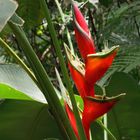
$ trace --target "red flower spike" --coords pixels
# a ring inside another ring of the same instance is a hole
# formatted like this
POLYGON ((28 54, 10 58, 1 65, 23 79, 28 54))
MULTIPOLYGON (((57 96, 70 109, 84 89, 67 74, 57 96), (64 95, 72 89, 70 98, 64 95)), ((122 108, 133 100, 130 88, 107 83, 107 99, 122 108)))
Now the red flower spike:
POLYGON ((103 76, 108 69, 112 63, 114 59, 114 57, 115 57, 118 50, 118 46, 114 46, 116 47, 112 47, 109 51, 105 53, 103 52, 90 55, 88 55, 86 63, 85 77, 85 81, 88 83, 89 87, 91 87, 92 88, 95 83, 103 76))
POLYGON ((82 14, 76 5, 73 5, 74 13, 74 22, 75 28, 74 26, 76 40, 81 54, 84 60, 86 61, 86 58, 88 54, 92 54, 95 53, 95 47, 94 42, 89 31, 87 24, 82 14))
POLYGON ((77 136, 78 140, 80 140, 77 127, 76 122, 75 116, 74 115, 71 109, 67 103, 65 103, 65 109, 67 114, 70 121, 70 123, 74 131, 76 136, 77 136))
POLYGON ((85 131, 87 138, 89 140, 89 132, 90 124, 94 121, 99 117, 100 117, 109 111, 116 103, 116 102, 120 100, 122 96, 126 95, 125 94, 121 94, 117 96, 111 98, 105 97, 105 99, 101 99, 104 97, 97 95, 99 96, 95 96, 95 98, 90 97, 86 97, 84 100, 84 110, 82 116, 82 121, 85 131))
MULTIPOLYGON (((84 102, 84 109, 82 113, 82 121, 87 138, 87 140, 91 140, 90 139, 89 131, 91 122, 92 122, 109 111, 116 103, 120 98, 123 94, 120 95, 115 97, 110 98, 101 96, 98 96, 94 94, 94 85, 105 73, 108 69, 112 63, 114 58, 115 57, 118 50, 118 47, 114 47, 110 49, 107 52, 95 53, 95 46, 89 31, 88 27, 84 18, 77 6, 73 4, 74 13, 75 35, 80 52, 82 56, 85 61, 85 64, 82 63, 78 58, 79 57, 75 57, 69 49, 69 48, 65 46, 66 51, 68 59, 68 64, 70 71, 72 77, 78 90, 78 91, 84 102)), ((65 103, 65 108, 73 129, 78 139, 79 140, 79 136, 76 123, 75 117, 72 110, 68 104, 69 103, 65 103)), ((66 97, 65 101, 69 101, 66 97)))

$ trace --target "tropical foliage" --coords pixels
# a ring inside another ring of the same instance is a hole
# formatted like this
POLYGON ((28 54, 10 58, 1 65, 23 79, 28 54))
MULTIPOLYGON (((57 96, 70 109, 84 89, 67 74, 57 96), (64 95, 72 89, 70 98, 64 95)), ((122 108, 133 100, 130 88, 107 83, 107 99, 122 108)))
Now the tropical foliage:
POLYGON ((67 139, 74 140, 78 139, 83 140, 89 140, 93 139, 98 140, 140 140, 139 127, 140 112, 138 108, 140 104, 140 88, 139 84, 140 76, 140 47, 140 0, 99 0, 77 1, 65 0, 61 1, 41 0, 0 0, 0 94, 0 138, 3 140, 15 139, 13 140, 26 140, 31 139, 40 140, 67 139))

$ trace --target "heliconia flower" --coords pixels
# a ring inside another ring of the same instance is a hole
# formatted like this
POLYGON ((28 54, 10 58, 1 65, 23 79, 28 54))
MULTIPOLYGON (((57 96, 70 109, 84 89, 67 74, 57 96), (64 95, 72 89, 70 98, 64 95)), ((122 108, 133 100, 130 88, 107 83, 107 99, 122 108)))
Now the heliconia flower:
POLYGON ((74 27, 76 40, 81 54, 84 60, 85 64, 82 63, 77 57, 73 56, 71 52, 67 49, 67 54, 69 62, 69 67, 71 75, 80 94, 82 98, 86 95, 86 96, 90 96, 94 97, 94 86, 93 86, 97 81, 101 79, 101 78, 105 73, 108 69, 112 63, 114 58, 115 57, 118 50, 118 46, 116 46, 110 49, 105 52, 95 53, 95 47, 94 42, 92 38, 86 22, 82 14, 78 8, 76 4, 73 3, 74 19, 75 26, 74 27))
MULTIPOLYGON (((103 115, 109 111, 115 104, 118 100, 119 102, 120 97, 124 96, 124 94, 121 94, 115 97, 110 98, 108 97, 99 96, 95 95, 94 90, 94 86, 96 81, 100 79, 104 74, 112 63, 113 60, 117 52, 118 48, 119 47, 114 47, 106 52, 107 53, 100 53, 92 54, 87 56, 87 60, 85 64, 81 62, 78 58, 79 57, 74 56, 70 50, 66 45, 65 48, 68 60, 68 64, 70 71, 72 77, 80 95, 82 98, 84 102, 84 109, 82 113, 82 120, 84 128, 87 138, 87 140, 89 140, 89 130, 91 122, 95 121, 97 118, 103 115), (89 73, 91 75, 88 75, 88 71, 89 73)), ((69 119, 71 115, 73 119, 74 114, 71 111, 67 110, 68 115, 69 113, 69 119)), ((74 121, 72 123, 72 119, 70 119, 72 126, 74 121)), ((78 127, 73 127, 76 128, 78 127)), ((77 131, 76 134, 77 136, 77 131)))
MULTIPOLYGON (((80 95, 83 100, 84 108, 81 114, 82 114, 81 117, 84 129, 87 139, 88 140, 90 140, 89 133, 90 135, 90 124, 94 121, 99 117, 100 117, 109 111, 120 99, 120 97, 124 96, 124 94, 121 94, 117 96, 109 98, 110 97, 96 95, 94 90, 94 86, 97 81, 101 79, 111 65, 118 50, 118 46, 115 46, 103 52, 97 53, 95 51, 95 46, 86 22, 82 14, 78 8, 75 4, 73 4, 74 18, 74 27, 76 40, 82 57, 84 61, 84 63, 80 61, 80 59, 72 53, 72 52, 66 45, 65 48, 68 60, 68 66, 73 80, 80 95)), ((70 100, 66 90, 63 85, 62 82, 59 76, 58 80, 61 86, 61 92, 63 92, 64 105, 69 119, 72 127, 78 139, 79 140, 79 136, 75 118, 72 108, 70 100)))
POLYGON ((105 73, 108 69, 112 63, 115 56, 118 50, 118 46, 113 47, 107 51, 106 52, 102 52, 93 54, 87 55, 87 60, 85 64, 80 61, 77 57, 73 55, 69 48, 65 46, 65 48, 68 60, 70 72, 74 82, 78 90, 81 97, 83 98, 86 96, 90 96, 94 97, 94 85, 105 73))

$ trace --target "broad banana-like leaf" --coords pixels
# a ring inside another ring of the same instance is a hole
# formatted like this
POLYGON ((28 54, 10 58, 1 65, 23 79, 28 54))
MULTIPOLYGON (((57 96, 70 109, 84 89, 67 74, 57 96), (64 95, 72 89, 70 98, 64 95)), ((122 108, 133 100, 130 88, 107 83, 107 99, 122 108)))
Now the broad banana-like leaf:
POLYGON ((140 138, 140 132, 139 134, 140 126, 139 120, 140 116, 140 108, 139 110, 140 102, 140 87, 134 79, 129 75, 125 73, 121 72, 114 74, 111 79, 108 86, 107 85, 106 90, 107 94, 114 95, 118 93, 126 93, 126 95, 116 106, 108 115, 108 125, 113 134, 116 136, 117 140, 124 140, 122 139, 129 140, 139 140, 140 138))
POLYGON ((55 120, 48 110, 48 108, 47 104, 43 104, 38 102, 32 101, 28 101, 10 100, 6 100, 3 102, 1 102, 0 107, 0 139, 3 140, 45 140, 50 138, 54 138, 58 140, 58 139, 62 140, 63 139, 61 136, 55 120))
MULTIPOLYGON (((43 94, 40 90, 28 75, 19 65, 13 64, 1 64, 0 67, 0 83, 3 84, 9 85, 11 87, 25 94, 25 96, 27 96, 33 99, 43 103, 46 103, 46 100, 43 94)), ((16 97, 17 96, 19 96, 16 91, 16 93, 16 94, 14 95, 16 100, 18 98, 20 97, 16 97)), ((11 92, 7 92, 6 94, 10 93, 11 92)), ((0 89, 0 93, 1 91, 3 89, 0 89)), ((6 98, 9 96, 6 95, 4 96, 7 96, 6 98)), ((9 94, 10 97, 11 95, 9 94)), ((13 92, 15 92, 14 90, 13 92)), ((2 94, 1 92, 0 94, 2 94)))

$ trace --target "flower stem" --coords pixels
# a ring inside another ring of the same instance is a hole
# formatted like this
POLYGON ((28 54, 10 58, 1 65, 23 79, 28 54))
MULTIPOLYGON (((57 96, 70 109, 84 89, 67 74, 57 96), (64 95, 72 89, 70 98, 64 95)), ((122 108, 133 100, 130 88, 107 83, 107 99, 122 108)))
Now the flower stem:
MULTIPOLYGON (((104 125, 107 129, 107 114, 105 114, 103 118, 104 121, 104 125)), ((108 140, 108 137, 107 132, 104 128, 104 140, 108 140)))
MULTIPOLYGON (((103 123, 101 120, 97 120, 96 122, 105 130, 103 131, 106 131, 110 137, 111 138, 113 139, 111 140, 117 140, 113 134, 111 132, 103 123)), ((105 140, 105 139, 104 138, 104 140, 105 140)))
POLYGON ((77 125, 80 138, 80 140, 86 140, 85 132, 84 131, 81 120, 79 114, 78 109, 76 103, 76 101, 74 97, 73 90, 71 86, 70 79, 68 75, 68 73, 65 63, 61 50, 58 39, 57 38, 55 30, 52 22, 51 19, 48 7, 46 2, 44 1, 46 0, 40 0, 40 1, 42 8, 44 11, 45 16, 47 20, 49 31, 51 35, 54 45, 56 53, 59 59, 60 65, 62 72, 62 73, 64 77, 64 81, 68 90, 70 94, 69 95, 72 103, 74 115, 75 115, 77 125))

